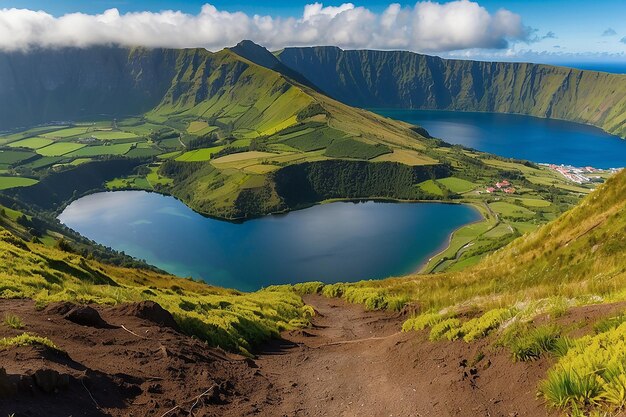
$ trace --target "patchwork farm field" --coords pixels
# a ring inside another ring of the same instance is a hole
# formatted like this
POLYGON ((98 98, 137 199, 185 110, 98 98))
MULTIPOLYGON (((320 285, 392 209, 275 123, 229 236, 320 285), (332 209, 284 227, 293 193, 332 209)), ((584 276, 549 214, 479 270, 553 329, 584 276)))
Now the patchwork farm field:
POLYGON ((32 152, 25 151, 9 150, 0 150, 0 164, 6 165, 10 165, 19 163, 27 160, 33 158, 36 154, 32 152))
POLYGON ((83 158, 88 157, 100 156, 109 155, 118 155, 120 156, 125 154, 133 147, 134 143, 126 143, 122 144, 99 145, 95 146, 82 146, 77 150, 71 153, 71 156, 83 158))
POLYGON ((211 160, 214 154, 215 154, 224 148, 224 146, 213 146, 215 147, 199 149, 186 152, 176 158, 177 161, 186 162, 200 162, 207 161, 211 160))
POLYGON ((85 147, 87 145, 77 143, 67 142, 57 142, 50 145, 37 149, 37 153, 43 156, 61 156, 85 147))
POLYGON ((19 187, 25 187, 33 185, 39 182, 36 179, 17 177, 0 176, 0 190, 2 190, 19 187))
POLYGON ((90 128, 81 126, 79 127, 75 127, 64 129, 56 130, 46 133, 42 133, 40 136, 47 138, 56 139, 62 139, 80 135, 83 135, 87 133, 90 128))
POLYGON ((53 143, 53 141, 49 139, 41 137, 34 137, 9 143, 8 146, 14 148, 21 148, 38 149, 44 147, 53 143))
MULTIPOLYGON (((454 169, 446 176, 421 180, 411 187, 410 200, 441 200, 472 204, 484 213, 484 221, 461 228, 453 234, 449 247, 434 255, 423 269, 439 271, 473 264, 494 249, 552 219, 593 189, 593 185, 572 184, 550 170, 465 149, 389 135, 379 122, 365 126, 328 122, 313 110, 309 118, 301 121, 291 113, 250 111, 244 104, 221 108, 223 103, 216 101, 179 114, 172 108, 163 108, 143 116, 114 121, 101 121, 71 126, 44 126, 0 136, 0 173, 7 175, 3 188, 32 185, 46 173, 73 169, 89 163, 115 158, 135 158, 144 164, 140 169, 106 182, 106 189, 131 189, 152 190, 181 197, 195 210, 228 218, 235 202, 244 190, 262 190, 275 173, 287 166, 336 160, 367 162, 373 164, 396 164, 418 168, 447 163, 454 169), (515 195, 489 194, 484 190, 503 178, 501 171, 520 174, 524 180, 514 181, 515 195), (225 113, 210 122, 205 119, 207 112, 220 108, 225 113), (558 195, 548 192, 548 187, 556 187, 558 195)), ((290 107, 285 98, 264 97, 264 105, 283 110, 290 107)), ((280 203, 276 195, 270 195, 266 203, 269 208, 280 203)))
POLYGON ((95 132, 90 132, 89 136, 99 140, 113 140, 132 139, 139 138, 136 134, 131 132, 117 131, 93 131, 95 132))

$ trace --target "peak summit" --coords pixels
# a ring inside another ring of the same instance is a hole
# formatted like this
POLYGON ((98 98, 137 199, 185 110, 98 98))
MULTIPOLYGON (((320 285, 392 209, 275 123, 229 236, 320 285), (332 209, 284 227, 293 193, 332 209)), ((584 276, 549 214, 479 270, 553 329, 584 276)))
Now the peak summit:
POLYGON ((275 69, 280 66, 280 61, 270 52, 262 46, 257 44, 250 40, 243 40, 235 46, 228 49, 240 56, 253 62, 258 65, 271 69, 275 69))

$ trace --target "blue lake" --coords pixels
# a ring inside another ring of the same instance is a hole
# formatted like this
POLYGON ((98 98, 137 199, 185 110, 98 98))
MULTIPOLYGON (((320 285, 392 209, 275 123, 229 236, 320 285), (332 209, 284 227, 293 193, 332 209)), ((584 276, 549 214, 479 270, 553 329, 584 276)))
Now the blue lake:
POLYGON ((599 168, 613 168, 626 167, 626 141, 592 126, 557 120, 518 115, 487 113, 442 111, 387 109, 372 110, 384 116, 422 126, 433 136, 453 144, 457 144, 506 157, 522 159, 540 163, 568 164, 576 166, 591 166, 599 168))
POLYGON ((326 282, 349 281, 406 274, 414 271, 435 252, 447 244, 451 232, 462 225, 478 220, 481 215, 471 206, 434 203, 339 202, 321 205, 283 215, 274 215, 239 223, 233 223, 207 218, 194 212, 175 198, 141 191, 118 191, 93 194, 77 200, 69 205, 59 217, 63 223, 92 240, 146 261, 176 275, 200 278, 211 284, 245 290, 255 290, 267 285, 317 280, 326 282))

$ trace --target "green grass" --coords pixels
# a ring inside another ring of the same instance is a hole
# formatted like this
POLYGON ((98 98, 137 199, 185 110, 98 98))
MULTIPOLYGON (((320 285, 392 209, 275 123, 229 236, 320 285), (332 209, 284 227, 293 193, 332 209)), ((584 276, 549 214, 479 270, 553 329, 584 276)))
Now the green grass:
POLYGON ((157 156, 157 157, 159 160, 170 159, 180 155, 182 153, 179 151, 174 151, 172 152, 164 153, 157 156))
POLYGON ((47 347, 54 350, 60 351, 60 349, 48 338, 35 335, 28 333, 24 333, 20 335, 13 337, 0 339, 0 350, 6 349, 14 347, 29 346, 38 345, 47 347))
POLYGON ((548 207, 552 204, 550 202, 545 200, 534 198, 519 198, 519 197, 515 200, 520 200, 522 204, 523 204, 529 207, 548 207))
POLYGON ((162 151, 148 146, 142 147, 137 146, 137 147, 132 149, 125 154, 126 157, 131 158, 145 158, 155 156, 162 154, 162 151))
POLYGON ((326 156, 336 158, 345 158, 369 160, 381 155, 387 154, 392 152, 390 148, 382 144, 370 144, 353 139, 336 139, 327 148, 325 154, 326 156))
MULTIPOLYGON (((40 307, 51 302, 65 301, 111 305, 148 300, 157 302, 172 313, 184 332, 206 341, 211 345, 246 354, 254 347, 278 335, 280 331, 300 327, 307 324, 311 313, 310 307, 306 307, 299 296, 287 289, 249 293, 213 287, 202 283, 145 270, 121 268, 86 259, 79 255, 38 244, 25 242, 5 230, 0 230, 0 298, 32 298, 40 307)), ((33 339, 24 337, 15 341, 0 342, 8 346, 33 339)))
POLYGON ((602 319, 594 325, 594 331, 597 333, 601 333, 606 332, 612 330, 616 328, 626 321, 626 313, 621 313, 619 315, 602 319))
POLYGON ((417 331, 422 330, 428 327, 432 327, 446 318, 444 316, 438 313, 425 313, 418 316, 410 318, 403 323, 402 328, 403 332, 413 331, 417 331))
POLYGON ((280 135, 278 138, 283 143, 291 147, 304 152, 308 152, 327 148, 334 140, 338 140, 344 137, 345 133, 332 128, 322 127, 307 127, 299 130, 280 135))
POLYGON ((0 164, 4 164, 11 165, 19 163, 34 157, 35 155, 34 153, 29 151, 7 150, 0 150, 0 164))
POLYGON ((485 337, 488 333, 497 328, 506 320, 512 317, 513 313, 510 308, 500 308, 487 311, 480 317, 469 320, 462 325, 460 329, 460 335, 462 335, 465 342, 470 342, 480 338, 485 337))
POLYGON ((549 372, 547 377, 540 387, 540 392, 550 405, 571 412, 576 412, 601 407, 610 412, 622 409, 626 404, 626 322, 617 327, 594 336, 586 336, 575 341, 568 351, 549 372))
POLYGON ((458 339, 461 336, 459 332, 461 324, 460 320, 456 318, 447 318, 436 323, 432 326, 430 331, 429 340, 436 341, 446 339, 450 341, 458 339))
POLYGON ((80 149, 86 146, 83 144, 68 142, 57 142, 47 146, 37 149, 37 153, 43 156, 51 156, 49 157, 57 156, 61 156, 80 149))
POLYGON ((476 188, 476 184, 466 180, 458 178, 452 177, 440 179, 439 178, 438 182, 454 193, 460 194, 468 192, 476 188))
POLYGON ((33 185, 39 182, 38 180, 30 178, 19 177, 7 176, 0 176, 0 190, 2 190, 19 187, 25 187, 33 185))
POLYGON ((41 157, 34 160, 21 165, 19 166, 35 170, 44 169, 52 166, 64 160, 64 157, 41 157))
POLYGON ((536 327, 530 327, 526 325, 518 323, 507 328, 504 335, 501 343, 509 348, 515 361, 530 361, 539 359, 543 354, 550 353, 560 355, 565 354, 569 348, 572 342, 566 337, 562 336, 562 329, 557 325, 551 323, 536 327))
POLYGON ((177 162, 178 161, 189 162, 195 162, 208 161, 212 159, 212 155, 218 152, 224 148, 224 146, 216 146, 209 148, 205 148, 189 151, 175 158, 177 162))
POLYGON ((11 313, 6 313, 4 317, 4 321, 3 322, 7 327, 18 330, 23 328, 24 324, 20 317, 11 313))
POLYGON ((10 143, 8 146, 11 147, 19 147, 33 149, 38 149, 54 142, 50 139, 38 137, 34 137, 32 138, 25 139, 10 143))
POLYGON ((428 180, 418 184, 418 185, 422 191, 423 189, 423 191, 436 196, 443 196, 443 191, 437 184, 434 180, 428 180))
POLYGON ((155 166, 150 168, 150 172, 146 177, 147 180, 153 188, 156 184, 163 185, 168 185, 172 183, 173 181, 172 179, 162 176, 158 173, 159 166, 155 166))
POLYGON ((536 214, 532 211, 523 207, 510 203, 502 201, 498 201, 489 204, 492 209, 496 212, 506 217, 517 218, 527 218, 533 216, 536 214))
POLYGON ((93 157, 97 156, 110 155, 124 155, 130 150, 134 143, 124 143, 120 144, 102 145, 94 146, 90 146, 82 148, 68 154, 68 156, 80 158, 93 157))
POLYGON ((88 136, 101 140, 111 140, 130 139, 139 138, 135 133, 122 131, 116 131, 112 130, 110 131, 98 131, 90 132, 88 136))
POLYGON ((13 134, 5 135, 0 136, 0 144, 4 144, 15 141, 40 135, 46 133, 58 130, 67 127, 65 126, 41 126, 13 134))
POLYGON ((75 127, 52 131, 54 132, 44 133, 39 136, 47 138, 55 138, 62 139, 80 135, 85 135, 89 128, 82 126, 80 127, 75 127))
POLYGON ((76 158, 78 159, 74 159, 71 163, 71 165, 77 166, 86 163, 90 162, 93 160, 90 158, 76 158))

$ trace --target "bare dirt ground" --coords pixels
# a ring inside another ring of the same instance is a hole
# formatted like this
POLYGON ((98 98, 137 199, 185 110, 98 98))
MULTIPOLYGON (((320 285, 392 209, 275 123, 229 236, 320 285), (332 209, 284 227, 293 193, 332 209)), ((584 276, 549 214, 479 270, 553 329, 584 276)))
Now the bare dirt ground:
POLYGON ((544 405, 535 398, 536 385, 549 365, 543 361, 526 364, 512 363, 509 354, 501 349, 493 352, 483 343, 467 344, 461 341, 434 343, 427 342, 426 333, 398 333, 405 317, 379 312, 364 312, 360 306, 349 305, 340 300, 317 297, 306 297, 306 302, 314 306, 318 312, 312 329, 284 334, 285 341, 274 346, 274 354, 262 354, 256 362, 275 385, 277 396, 275 404, 262 410, 263 415, 282 416, 542 416, 547 414, 544 405), (480 351, 486 356, 474 365, 480 351))
MULTIPOLYGON (((14 336, 25 331, 49 337, 66 353, 59 353, 43 347, 19 347, 0 351, 0 416, 167 416, 505 416, 542 416, 550 414, 536 395, 537 383, 542 379, 553 360, 547 359, 526 363, 514 363, 505 349, 492 347, 490 339, 470 344, 461 341, 429 343, 425 332, 399 333, 404 316, 379 312, 366 312, 359 306, 318 296, 304 298, 318 313, 309 329, 285 332, 282 339, 267 344, 255 360, 225 353, 179 333, 170 315, 157 306, 144 303, 115 307, 94 307, 94 311, 73 311, 71 305, 56 304, 37 312, 33 302, 25 300, 0 300, 0 316, 9 311, 21 317, 27 326, 17 331, 0 324, 0 337, 14 336)), ((592 307, 575 310, 561 319, 565 325, 611 313, 606 308, 618 310, 624 306, 592 307)))

